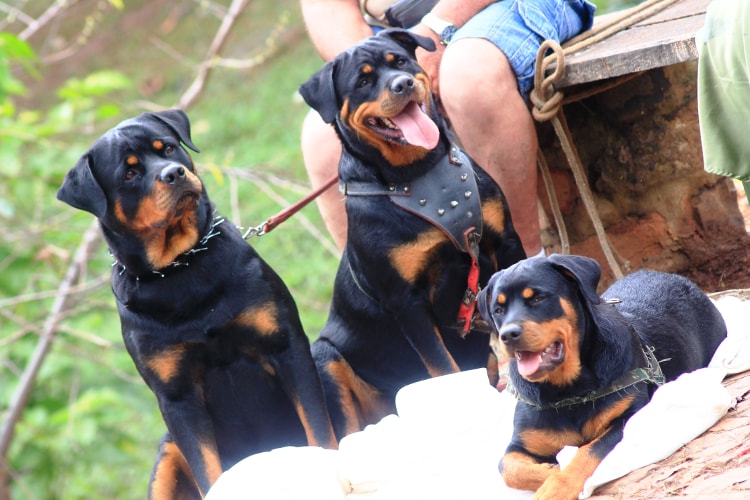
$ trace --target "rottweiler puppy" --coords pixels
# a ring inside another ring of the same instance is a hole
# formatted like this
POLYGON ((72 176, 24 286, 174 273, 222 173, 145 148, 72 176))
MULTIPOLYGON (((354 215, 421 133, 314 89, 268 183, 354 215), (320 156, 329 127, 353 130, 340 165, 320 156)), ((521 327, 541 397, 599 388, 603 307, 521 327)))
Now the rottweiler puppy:
POLYGON ((719 344, 726 336, 726 327, 722 316, 707 296, 689 280, 678 275, 640 270, 614 283, 600 299, 596 292, 601 270, 596 260, 581 256, 553 255, 547 258, 530 258, 495 274, 478 298, 480 313, 494 328, 496 345, 509 359, 510 386, 517 398, 512 439, 500 463, 500 469, 507 486, 524 490, 536 490, 536 499, 576 499, 600 462, 622 438, 624 423, 647 403, 659 384, 676 379, 681 374, 707 366, 719 344), (555 456, 566 445, 580 447, 574 459, 563 471, 556 464, 555 456))
POLYGON ((191 140, 189 119, 180 109, 144 114, 122 122, 99 138, 68 173, 57 194, 59 200, 96 215, 113 258, 112 287, 119 313, 125 345, 143 379, 155 394, 168 431, 162 442, 149 487, 150 498, 202 498, 222 471, 250 454, 288 445, 337 446, 320 384, 294 300, 280 278, 244 239, 237 227, 217 214, 185 146, 197 152, 191 140))
POLYGON ((526 257, 519 238, 514 230, 505 199, 498 185, 451 141, 446 124, 432 99, 429 79, 414 59, 416 47, 435 50, 432 40, 397 28, 374 35, 327 63, 299 88, 302 96, 335 129, 343 145, 339 176, 348 219, 347 243, 336 275, 329 319, 312 347, 337 437, 352 433, 394 411, 394 396, 403 385, 434 376, 485 366, 496 372, 497 363, 490 360, 488 328, 482 332, 471 320, 477 286, 484 284, 494 272, 526 257))

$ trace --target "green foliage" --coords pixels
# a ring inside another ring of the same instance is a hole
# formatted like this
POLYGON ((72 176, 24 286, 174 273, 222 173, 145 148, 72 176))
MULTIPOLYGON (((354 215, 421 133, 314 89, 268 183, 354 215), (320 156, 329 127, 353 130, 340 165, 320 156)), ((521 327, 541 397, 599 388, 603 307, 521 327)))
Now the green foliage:
MULTIPOLYGON (((0 226, 4 228, 0 240, 0 359, 0 406, 6 409, 38 340, 36 334, 50 310, 49 292, 55 290, 83 230, 91 219, 63 209, 53 194, 65 172, 85 150, 89 139, 80 135, 82 128, 101 128, 104 121, 122 113, 119 107, 104 100, 131 83, 117 71, 102 71, 68 81, 58 89, 59 102, 44 110, 17 106, 12 97, 25 94, 26 87, 15 74, 20 66, 28 76, 37 76, 34 53, 29 45, 8 33, 0 33, 0 226)), ((100 285, 93 293, 78 294, 73 319, 65 325, 43 367, 22 418, 18 424, 10 452, 12 493, 19 498, 90 498, 93 490, 101 497, 127 498, 134 484, 143 493, 157 442, 164 430, 152 396, 136 376, 120 338, 108 289, 100 285), (141 421, 145 430, 132 425, 141 421), (150 448, 149 458, 142 450, 150 448)), ((91 262, 92 268, 108 269, 108 259, 100 253, 91 262)))
MULTIPOLYGON (((14 62, 23 64, 27 71, 32 71, 32 67, 31 62, 35 60, 35 55, 33 50, 27 43, 8 33, 0 33, 0 102, 4 108, 13 106, 9 99, 9 95, 14 94, 22 94, 25 89, 24 85, 12 74, 11 67, 11 63, 14 62)), ((4 112, 9 112, 13 109, 9 109, 4 112)))

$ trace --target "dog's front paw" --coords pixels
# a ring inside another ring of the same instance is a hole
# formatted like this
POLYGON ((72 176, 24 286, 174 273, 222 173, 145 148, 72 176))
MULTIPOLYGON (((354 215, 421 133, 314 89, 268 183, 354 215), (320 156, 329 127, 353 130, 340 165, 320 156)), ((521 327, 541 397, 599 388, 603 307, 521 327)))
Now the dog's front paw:
POLYGON ((536 492, 533 498, 535 500, 574 500, 578 498, 586 478, 580 478, 572 476, 563 472, 557 472, 548 477, 536 492))

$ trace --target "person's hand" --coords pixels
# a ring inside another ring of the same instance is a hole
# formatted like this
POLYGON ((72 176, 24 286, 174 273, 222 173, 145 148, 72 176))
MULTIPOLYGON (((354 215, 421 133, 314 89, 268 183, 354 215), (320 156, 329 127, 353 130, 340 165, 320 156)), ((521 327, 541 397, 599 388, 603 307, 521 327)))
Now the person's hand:
POLYGON ((421 23, 410 29, 416 34, 421 35, 431 38, 435 43, 436 47, 436 51, 428 51, 418 47, 416 51, 417 61, 430 79, 431 83, 432 92, 436 101, 440 101, 439 92, 439 70, 440 64, 445 47, 440 44, 439 36, 424 24, 421 23))

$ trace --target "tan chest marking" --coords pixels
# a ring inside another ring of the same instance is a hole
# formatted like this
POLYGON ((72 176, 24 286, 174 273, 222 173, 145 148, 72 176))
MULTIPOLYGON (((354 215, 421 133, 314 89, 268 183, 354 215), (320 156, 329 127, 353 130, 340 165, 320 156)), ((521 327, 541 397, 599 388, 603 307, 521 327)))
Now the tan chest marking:
POLYGON ((430 258, 435 251, 437 247, 447 241, 447 237, 438 228, 433 228, 419 234, 416 239, 408 243, 401 245, 390 250, 389 255, 390 263, 404 280, 413 284, 420 275, 425 269, 430 258))

